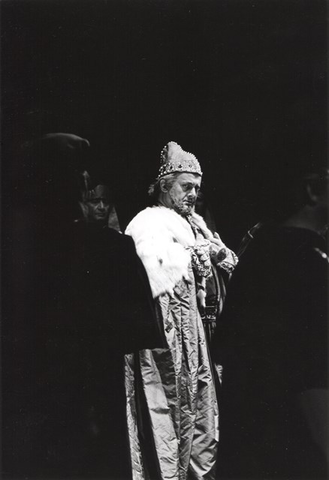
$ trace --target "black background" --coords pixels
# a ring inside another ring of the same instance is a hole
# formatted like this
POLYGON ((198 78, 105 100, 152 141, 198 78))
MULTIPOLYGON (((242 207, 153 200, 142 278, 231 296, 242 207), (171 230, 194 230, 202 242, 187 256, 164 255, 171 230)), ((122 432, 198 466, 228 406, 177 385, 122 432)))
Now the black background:
MULTIPOLYGON (((15 150, 27 138, 49 131, 69 132, 83 136, 105 153, 104 169, 116 182, 125 224, 145 203, 147 187, 157 174, 160 149, 172 139, 199 157, 204 173, 204 190, 213 208, 219 232, 228 245, 235 248, 243 232, 284 198, 284 190, 293 174, 325 156, 327 131, 326 122, 327 105, 326 90, 327 25, 326 2, 318 0, 206 0, 202 1, 156 0, 131 1, 123 0, 33 0, 17 1, 3 0, 1 4, 2 40, 2 177, 4 187, 20 165, 15 150)), ((5 187, 4 209, 11 208, 5 187)))

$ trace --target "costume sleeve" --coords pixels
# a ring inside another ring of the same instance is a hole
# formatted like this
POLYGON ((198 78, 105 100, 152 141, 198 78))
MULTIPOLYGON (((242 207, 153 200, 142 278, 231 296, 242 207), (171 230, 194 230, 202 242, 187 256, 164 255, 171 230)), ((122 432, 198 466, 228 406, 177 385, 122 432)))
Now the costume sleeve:
POLYGON ((277 318, 277 322, 273 322, 272 333, 277 340, 278 350, 281 355, 276 354, 277 362, 281 365, 282 374, 287 381, 286 388, 296 393, 300 393, 315 388, 326 388, 328 384, 328 371, 327 364, 328 360, 327 293, 327 275, 325 263, 321 257, 316 255, 311 246, 307 244, 296 256, 286 272, 281 291, 281 301, 277 307, 280 314, 277 318))
POLYGON ((120 315, 122 320, 126 325, 125 339, 126 337, 125 353, 129 353, 147 348, 164 348, 166 344, 164 337, 163 327, 160 324, 155 314, 152 295, 148 278, 144 267, 136 252, 133 240, 129 237, 123 234, 126 244, 126 261, 124 267, 126 278, 121 295, 122 298, 120 315))

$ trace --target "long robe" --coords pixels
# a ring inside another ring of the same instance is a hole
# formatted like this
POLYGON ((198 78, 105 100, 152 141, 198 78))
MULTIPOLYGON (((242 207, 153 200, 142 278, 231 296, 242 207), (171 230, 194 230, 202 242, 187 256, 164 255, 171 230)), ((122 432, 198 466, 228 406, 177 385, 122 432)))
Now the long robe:
POLYGON ((167 349, 142 350, 137 357, 130 356, 126 357, 126 375, 127 409, 133 476, 133 480, 157 480, 214 479, 219 433, 219 417, 214 376, 211 365, 203 327, 197 304, 195 279, 192 271, 190 249, 195 245, 195 236, 189 223, 174 211, 163 207, 152 207, 140 212, 127 227, 126 233, 132 236, 135 242, 137 252, 143 262, 149 278, 158 318, 162 321, 164 335, 168 345, 167 349))
POLYGON ((38 243, 38 255, 33 257, 34 275, 30 277, 30 304, 21 302, 21 317, 15 316, 14 321, 24 320, 30 332, 28 337, 20 333, 15 323, 6 326, 6 332, 15 338, 13 353, 9 350, 10 344, 6 342, 6 372, 3 379, 4 391, 4 432, 3 467, 9 478, 69 479, 104 478, 111 480, 130 479, 131 474, 125 403, 124 354, 144 348, 159 347, 162 343, 156 324, 151 293, 145 271, 136 253, 132 239, 113 230, 82 223, 69 225, 61 242, 57 241, 62 231, 54 229, 54 240, 46 230, 38 243))
POLYGON ((220 395, 221 427, 221 460, 218 466, 218 478, 233 479, 242 478, 255 480, 276 479, 328 479, 328 466, 325 456, 315 441, 304 414, 298 405, 298 397, 307 398, 309 391, 328 389, 328 260, 325 240, 317 233, 307 229, 269 224, 259 226, 242 255, 229 287, 220 323, 214 335, 212 348, 214 360, 223 366, 223 388, 220 395))

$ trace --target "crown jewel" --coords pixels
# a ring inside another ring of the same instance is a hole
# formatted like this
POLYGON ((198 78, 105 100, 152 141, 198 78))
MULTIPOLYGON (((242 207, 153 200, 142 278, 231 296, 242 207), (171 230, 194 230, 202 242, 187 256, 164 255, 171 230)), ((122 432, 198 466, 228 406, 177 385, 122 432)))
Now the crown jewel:
POLYGON ((159 179, 166 175, 173 173, 180 172, 194 173, 201 176, 202 174, 201 168, 199 163, 195 156, 191 153, 183 150, 180 145, 173 141, 170 141, 162 150, 160 156, 160 167, 159 171, 158 178, 159 179))

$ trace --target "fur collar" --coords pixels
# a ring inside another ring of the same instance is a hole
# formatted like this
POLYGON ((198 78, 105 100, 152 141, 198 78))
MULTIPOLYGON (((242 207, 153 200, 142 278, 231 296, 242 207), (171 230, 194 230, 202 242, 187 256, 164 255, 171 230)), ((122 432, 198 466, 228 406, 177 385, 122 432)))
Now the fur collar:
MULTIPOLYGON (((195 237, 192 229, 188 221, 174 211, 162 206, 149 207, 139 213, 130 223, 127 228, 125 233, 131 236, 134 240, 137 252, 141 259, 144 265, 148 275, 153 295, 155 297, 165 293, 172 293, 175 286, 180 280, 189 278, 188 268, 191 260, 190 253, 187 247, 193 247, 195 243, 195 237)), ((208 230, 204 221, 199 215, 193 213, 193 218, 200 228, 202 227, 208 235, 212 236, 211 232, 208 230)))

